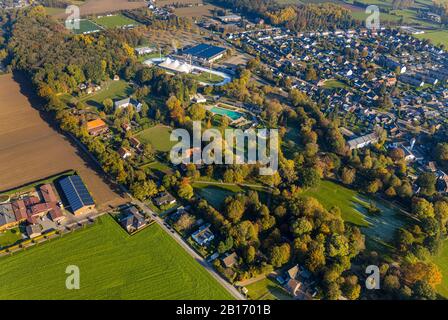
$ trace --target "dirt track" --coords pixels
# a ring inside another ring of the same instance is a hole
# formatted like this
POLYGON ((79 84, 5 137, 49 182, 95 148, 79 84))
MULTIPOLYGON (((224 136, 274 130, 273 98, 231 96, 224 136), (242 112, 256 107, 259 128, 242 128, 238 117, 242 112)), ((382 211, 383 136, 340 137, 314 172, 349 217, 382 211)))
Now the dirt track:
MULTIPOLYGON (((126 201, 106 183, 86 155, 79 152, 66 137, 55 130, 42 118, 40 113, 32 107, 31 102, 35 107, 38 101, 23 94, 32 91, 20 81, 21 85, 15 81, 11 75, 2 75, 0 79, 0 191, 9 189, 29 183, 71 169, 76 170, 82 177, 100 208, 109 205, 117 205, 126 201)), ((15 76, 16 79, 22 79, 21 76, 15 76)))

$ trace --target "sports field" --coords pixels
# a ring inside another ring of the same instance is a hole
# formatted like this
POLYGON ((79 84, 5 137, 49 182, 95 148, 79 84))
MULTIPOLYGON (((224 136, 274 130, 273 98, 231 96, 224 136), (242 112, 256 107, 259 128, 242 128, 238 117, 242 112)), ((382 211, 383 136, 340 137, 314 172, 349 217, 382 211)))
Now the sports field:
POLYGON ((110 216, 103 216, 96 225, 19 253, 13 256, 0 258, 0 299, 164 299, 232 299, 231 295, 196 261, 156 224, 155 224, 130 237, 110 216), (80 290, 66 290, 65 283, 67 275, 65 271, 68 265, 77 265, 80 271, 80 290))
POLYGON ((172 147, 177 143, 170 141, 171 128, 167 126, 160 125, 156 125, 156 126, 146 129, 138 133, 137 137, 141 142, 146 143, 150 143, 156 151, 166 152, 170 151, 172 147))
POLYGON ((77 34, 92 33, 101 31, 101 27, 89 20, 83 19, 79 21, 79 29, 74 29, 73 32, 77 34))
POLYGON ((95 23, 105 28, 117 28, 127 26, 127 27, 131 26, 135 26, 139 25, 139 23, 123 15, 119 14, 115 15, 107 16, 102 16, 94 19, 95 23))

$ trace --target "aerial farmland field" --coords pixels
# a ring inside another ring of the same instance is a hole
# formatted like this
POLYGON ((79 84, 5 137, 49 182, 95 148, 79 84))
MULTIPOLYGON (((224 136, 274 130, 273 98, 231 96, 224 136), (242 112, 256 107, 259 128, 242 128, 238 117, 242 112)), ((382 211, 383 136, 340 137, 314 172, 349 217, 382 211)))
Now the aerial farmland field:
POLYGON ((156 224, 155 224, 130 237, 110 216, 104 216, 95 225, 14 255, 0 259, 0 299, 167 299, 231 299, 230 294, 193 258, 156 224), (68 265, 77 265, 80 271, 80 290, 66 290, 65 283, 67 275, 65 271, 68 265))
POLYGON ((0 79, 0 130, 0 173, 0 192, 22 186, 68 170, 76 170, 81 175, 99 206, 115 205, 126 202, 127 198, 114 191, 112 186, 105 182, 98 169, 86 155, 78 150, 66 137, 55 130, 51 126, 34 107, 38 107, 41 101, 34 96, 32 89, 22 76, 2 75, 0 79), (14 80, 20 80, 20 84, 14 80))

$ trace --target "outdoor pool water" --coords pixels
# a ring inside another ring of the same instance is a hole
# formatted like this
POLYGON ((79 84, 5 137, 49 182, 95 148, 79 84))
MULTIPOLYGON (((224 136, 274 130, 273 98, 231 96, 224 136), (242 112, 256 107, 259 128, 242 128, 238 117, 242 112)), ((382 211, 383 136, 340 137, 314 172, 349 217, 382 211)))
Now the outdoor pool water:
POLYGON ((223 108, 215 106, 213 106, 210 110, 212 113, 217 114, 228 117, 232 120, 236 120, 243 116, 243 114, 239 112, 228 109, 223 108))

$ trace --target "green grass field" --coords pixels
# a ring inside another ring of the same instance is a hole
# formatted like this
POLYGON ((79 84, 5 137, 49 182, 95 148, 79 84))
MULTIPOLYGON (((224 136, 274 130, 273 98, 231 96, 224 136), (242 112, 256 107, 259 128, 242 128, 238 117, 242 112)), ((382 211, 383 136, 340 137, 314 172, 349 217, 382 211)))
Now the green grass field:
POLYGON ((433 257, 433 261, 440 269, 442 273, 442 283, 437 287, 436 288, 438 293, 443 296, 443 297, 448 298, 448 241, 445 241, 445 242, 441 251, 437 256, 433 257))
POLYGON ((74 30, 74 33, 79 34, 96 32, 101 31, 101 27, 96 24, 93 22, 92 21, 83 19, 79 21, 79 26, 80 28, 76 30, 74 30))
POLYGON ((342 218, 346 221, 362 227, 362 232, 366 235, 368 240, 367 244, 373 249, 392 249, 390 243, 393 239, 396 230, 404 226, 409 223, 409 218, 399 212, 399 208, 388 202, 378 199, 374 199, 338 184, 330 181, 321 181, 320 186, 314 189, 305 190, 304 194, 316 198, 328 209, 334 206, 340 207, 342 218), (371 201, 382 213, 375 215, 369 214, 367 209, 371 201))
POLYGON ((328 80, 324 83, 323 87, 327 89, 338 89, 343 88, 347 89, 350 88, 349 86, 342 82, 338 80, 334 80, 334 79, 332 80, 328 80))
POLYGON ((232 186, 222 185, 210 185, 199 183, 194 183, 193 186, 196 192, 202 197, 211 205, 218 210, 221 209, 225 199, 230 196, 236 193, 243 192, 242 188, 236 185, 232 186))
POLYGON ((117 28, 127 26, 136 26, 140 24, 138 22, 120 14, 116 15, 110 16, 101 16, 103 17, 93 19, 97 24, 103 27, 108 29, 113 28, 117 28))
POLYGON ((96 225, 16 254, 10 257, 0 258, 0 299, 164 299, 232 299, 231 295, 197 262, 168 235, 155 224, 130 237, 110 216, 105 216, 96 225), (80 270, 80 290, 66 290, 65 283, 67 275, 65 271, 68 265, 77 265, 80 270))
POLYGON ((266 279, 261 280, 246 286, 248 290, 248 295, 251 300, 291 300, 292 298, 279 284, 274 281, 270 279, 266 278, 266 279))
POLYGON ((448 30, 441 30, 437 31, 427 31, 423 34, 418 35, 414 35, 419 39, 427 39, 436 45, 444 45, 446 49, 447 47, 448 49, 448 30))
POLYGON ((177 143, 170 141, 171 128, 164 126, 160 125, 156 125, 156 126, 146 129, 140 132, 136 135, 139 140, 144 143, 150 143, 156 151, 165 152, 170 151, 172 147, 177 143))
POLYGON ((0 232, 0 248, 5 247, 12 245, 18 241, 22 239, 19 227, 15 227, 15 228, 10 229, 0 232))
POLYGON ((113 100, 118 100, 126 98, 130 96, 132 92, 132 88, 127 82, 123 80, 115 81, 110 80, 104 85, 100 91, 84 96, 80 100, 84 102, 88 105, 97 108, 102 108, 102 104, 105 99, 109 98, 113 100))
POLYGON ((368 226, 368 223, 364 216, 360 211, 360 208, 365 204, 357 198, 358 194, 356 191, 349 189, 330 181, 321 181, 319 187, 304 191, 304 195, 313 197, 317 199, 328 209, 334 206, 340 207, 341 212, 344 220, 360 226, 368 226))
POLYGON ((65 12, 65 8, 58 8, 48 7, 44 7, 47 14, 51 16, 60 14, 65 12))
POLYGON ((199 82, 215 84, 215 83, 219 83, 223 81, 225 79, 215 74, 213 74, 209 72, 201 72, 200 74, 196 75, 191 74, 190 77, 199 82))

